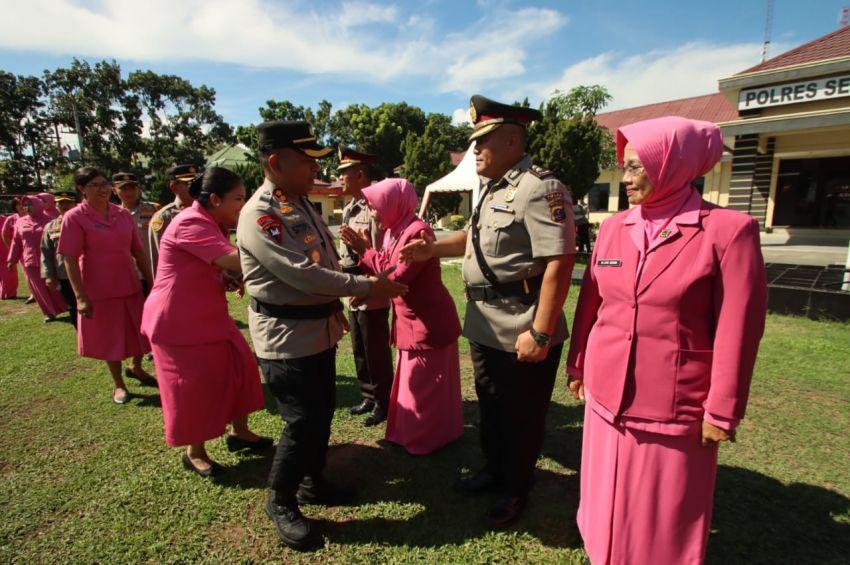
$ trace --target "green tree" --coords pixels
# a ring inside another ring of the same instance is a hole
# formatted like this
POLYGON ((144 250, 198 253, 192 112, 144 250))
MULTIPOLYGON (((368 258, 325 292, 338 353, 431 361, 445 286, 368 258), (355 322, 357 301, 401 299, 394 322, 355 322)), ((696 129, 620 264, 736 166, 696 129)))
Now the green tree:
POLYGON ((92 66, 87 62, 74 59, 69 67, 44 72, 44 80, 47 90, 52 120, 56 123, 73 129, 79 137, 83 160, 110 173, 129 166, 133 156, 142 149, 140 112, 134 96, 127 96, 126 85, 122 78, 119 65, 114 61, 102 61, 92 66))
POLYGON ((373 108, 363 104, 353 104, 333 114, 328 123, 328 138, 331 144, 343 144, 377 156, 379 160, 373 169, 377 178, 392 176, 393 170, 404 162, 403 142, 409 134, 422 135, 428 122, 424 111, 417 107, 402 103, 385 103, 373 108))
POLYGON ((56 130, 47 112, 44 83, 37 77, 16 75, 0 71, 0 159, 3 163, 0 173, 0 183, 5 191, 21 193, 33 188, 42 188, 46 181, 44 174, 50 169, 62 162, 62 154, 56 138, 56 130))
MULTIPOLYGON (((447 174, 452 170, 452 166, 449 152, 465 150, 469 144, 468 137, 471 132, 471 126, 453 126, 450 117, 442 114, 433 113, 428 116, 427 124, 423 133, 419 136, 412 132, 408 133, 403 144, 404 158, 403 176, 413 184, 421 197, 427 185, 447 174)), ((434 196, 427 211, 430 219, 434 220, 456 211, 463 197, 458 193, 447 193, 434 196)))
POLYGON ((596 122, 595 116, 612 98, 603 86, 577 86, 568 92, 555 91, 551 98, 541 105, 543 119, 530 125, 528 133, 528 148, 535 161, 553 171, 557 178, 570 187, 574 200, 582 198, 594 184, 601 168, 613 165, 613 144, 610 133, 596 122))

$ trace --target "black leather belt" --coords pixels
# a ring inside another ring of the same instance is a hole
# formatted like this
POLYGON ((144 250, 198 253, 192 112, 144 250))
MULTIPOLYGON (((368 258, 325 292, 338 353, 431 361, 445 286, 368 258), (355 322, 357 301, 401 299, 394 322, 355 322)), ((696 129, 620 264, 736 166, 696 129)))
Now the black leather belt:
POLYGON ((357 265, 352 266, 342 266, 341 271, 346 274, 363 275, 365 273, 361 267, 357 265))
POLYGON ((539 275, 535 277, 523 280, 505 283, 501 283, 497 286, 491 285, 466 285, 465 290, 467 299, 471 301, 485 301, 515 297, 520 299, 521 303, 528 304, 536 302, 542 282, 543 275, 539 275))
POLYGON ((271 317, 286 319, 322 319, 330 317, 335 313, 343 310, 343 303, 338 299, 328 303, 313 305, 278 305, 261 302, 253 298, 251 300, 251 309, 256 312, 271 317))

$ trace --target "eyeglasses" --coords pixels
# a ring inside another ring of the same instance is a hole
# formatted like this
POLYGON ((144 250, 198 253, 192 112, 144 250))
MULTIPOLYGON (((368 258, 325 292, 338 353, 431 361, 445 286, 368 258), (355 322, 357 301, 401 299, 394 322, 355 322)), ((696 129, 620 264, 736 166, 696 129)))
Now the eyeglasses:
POLYGON ((622 167, 618 167, 621 174, 625 174, 627 173, 631 176, 638 176, 645 173, 645 166, 633 163, 628 163, 622 167))
POLYGON ((111 182, 107 181, 102 181, 100 182, 91 182, 85 185, 85 188, 100 189, 111 189, 113 186, 111 182))

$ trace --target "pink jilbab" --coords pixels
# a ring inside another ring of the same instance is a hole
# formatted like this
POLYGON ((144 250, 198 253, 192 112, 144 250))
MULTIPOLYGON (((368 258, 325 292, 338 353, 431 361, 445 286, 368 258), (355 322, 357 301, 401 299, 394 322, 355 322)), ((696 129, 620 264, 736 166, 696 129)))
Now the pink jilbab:
POLYGON ((715 124, 672 117, 637 122, 617 131, 618 160, 627 142, 636 150, 654 189, 646 203, 612 217, 603 224, 586 274, 577 306, 567 366, 570 375, 583 379, 586 402, 583 437, 578 525, 592 564, 696 564, 704 561, 712 512, 718 445, 701 446, 702 420, 731 431, 743 417, 766 309, 766 277, 759 245, 758 225, 752 217, 704 202, 691 183, 718 163, 722 149, 721 133, 715 124))
POLYGON ((44 212, 46 216, 50 219, 54 219, 59 216, 59 212, 57 208, 55 198, 52 194, 44 192, 46 193, 40 193, 36 196, 43 202, 44 206, 44 212))
POLYGON ((237 417, 249 414, 263 407, 264 400, 258 367, 253 353, 228 312, 225 290, 221 270, 214 261, 235 251, 224 232, 197 201, 177 216, 165 231, 161 242, 155 284, 145 304, 142 331, 151 341, 162 403, 166 443, 170 446, 198 444, 222 435, 228 423, 237 417))
POLYGON ((398 350, 395 376, 389 403, 386 439, 402 446, 410 453, 418 455, 430 453, 459 438, 463 432, 462 400, 457 342, 461 329, 454 302, 442 282, 439 259, 435 258, 425 262, 408 264, 399 262, 400 249, 407 243, 418 238, 421 230, 433 233, 428 225, 414 214, 418 201, 413 185, 403 179, 387 179, 364 189, 363 196, 379 217, 386 228, 382 251, 368 250, 361 257, 360 265, 368 273, 379 273, 394 265, 396 269, 388 278, 408 285, 408 293, 393 300, 392 342, 398 350))
POLYGON ((67 306, 59 292, 48 288, 40 273, 41 239, 44 226, 51 220, 43 211, 43 203, 39 198, 32 196, 26 196, 22 198, 22 203, 30 203, 31 214, 20 217, 15 221, 11 244, 7 261, 14 264, 21 260, 25 277, 36 302, 45 316, 52 318, 67 310, 67 306))
POLYGON ((78 316, 78 355, 106 361, 120 361, 150 352, 150 346, 140 332, 142 309, 144 302, 141 285, 135 269, 133 254, 142 249, 132 216, 119 206, 109 203, 105 217, 85 200, 63 216, 60 239, 57 252, 66 257, 78 258, 82 285, 92 305, 92 317, 78 316))
POLYGON ((11 242, 17 217, 17 213, 0 218, 0 299, 11 299, 16 298, 19 282, 17 265, 13 264, 9 269, 7 262, 9 255, 10 247, 6 245, 4 238, 8 238, 10 245, 11 242))

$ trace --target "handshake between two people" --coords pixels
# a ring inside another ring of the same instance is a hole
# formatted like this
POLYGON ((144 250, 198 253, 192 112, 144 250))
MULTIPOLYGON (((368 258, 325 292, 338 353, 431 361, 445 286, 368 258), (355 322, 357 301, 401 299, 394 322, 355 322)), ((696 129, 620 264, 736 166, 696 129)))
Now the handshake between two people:
MULTIPOLYGON (((355 308, 371 298, 383 299, 392 298, 405 294, 408 289, 407 285, 391 280, 388 276, 395 271, 395 265, 370 277, 370 288, 368 294, 351 298, 351 306, 355 308)), ((362 231, 355 231, 346 225, 340 227, 340 240, 361 257, 371 246, 369 239, 362 231)))

